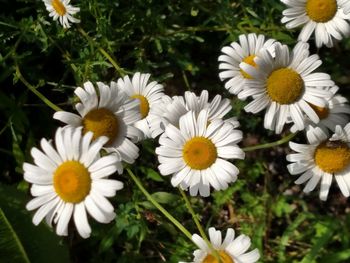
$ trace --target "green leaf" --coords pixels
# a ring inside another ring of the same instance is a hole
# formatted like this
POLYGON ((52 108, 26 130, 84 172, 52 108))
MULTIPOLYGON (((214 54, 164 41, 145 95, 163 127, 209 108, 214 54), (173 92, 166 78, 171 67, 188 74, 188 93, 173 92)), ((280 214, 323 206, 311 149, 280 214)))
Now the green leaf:
MULTIPOLYGON (((62 244, 62 238, 57 236, 45 223, 42 223, 38 226, 33 225, 32 220, 32 213, 25 210, 25 204, 28 200, 24 194, 13 186, 0 184, 0 192, 1 208, 10 223, 23 247, 26 254, 31 262, 40 263, 47 263, 49 258, 51 263, 69 262, 69 257, 68 248, 62 244)), ((0 262, 6 262, 2 257, 0 253, 0 262)), ((14 261, 10 260, 16 255, 15 253, 12 257, 8 257, 11 263, 14 261)), ((1 236, 0 241, 2 238, 2 234, 1 236)))
POLYGON ((155 192, 157 193, 153 193, 152 196, 156 201, 162 204, 173 204, 177 202, 180 198, 180 197, 174 194, 172 194, 165 192, 155 192))
POLYGON ((162 176, 157 172, 154 169, 150 168, 145 168, 143 172, 146 174, 146 177, 154 181, 159 182, 163 182, 164 180, 162 176))
POLYGON ((159 39, 155 39, 154 42, 155 40, 156 47, 158 52, 161 53, 163 52, 163 48, 161 43, 159 39))
POLYGON ((16 133, 13 126, 12 121, 10 123, 10 127, 12 135, 12 152, 17 164, 19 171, 21 171, 23 163, 25 159, 24 154, 20 147, 21 139, 22 141, 22 136, 20 135, 16 135, 16 133))
POLYGON ((229 187, 225 190, 221 191, 216 191, 212 193, 213 198, 214 196, 215 204, 216 206, 220 207, 227 203, 227 202, 231 201, 234 194, 236 192, 244 185, 244 182, 242 181, 237 181, 237 182, 229 187))
POLYGON ((272 208, 277 217, 281 217, 285 214, 289 214, 293 211, 293 207, 287 201, 285 196, 280 196, 274 204, 272 208))
POLYGON ((147 201, 145 201, 137 203, 144 208, 147 209, 152 210, 156 210, 156 208, 151 202, 147 201))
POLYGON ((323 259, 319 262, 322 263, 332 263, 345 262, 345 260, 347 260, 346 262, 348 262, 350 258, 350 249, 347 249, 342 251, 334 253, 333 253, 322 258, 323 259))
POLYGON ((0 244, 0 261, 3 262, 7 261, 10 262, 30 262, 28 257, 24 249, 22 244, 13 228, 8 220, 5 215, 2 209, 0 207, 0 237, 1 235, 0 244))
POLYGON ((260 18, 259 17, 256 13, 257 12, 255 12, 250 8, 246 8, 246 11, 251 15, 256 18, 260 18))
POLYGON ((295 231, 301 223, 305 222, 304 221, 307 217, 305 213, 301 213, 303 214, 299 214, 295 219, 287 228, 283 234, 280 241, 278 252, 278 256, 279 262, 283 262, 287 259, 285 258, 286 254, 285 251, 288 244, 290 238, 291 238, 295 231))
POLYGON ((320 254, 320 250, 325 247, 325 246, 330 240, 333 235, 335 228, 334 222, 330 222, 326 224, 318 224, 315 226, 316 230, 316 235, 315 239, 314 244, 311 248, 310 252, 302 259, 301 263, 307 263, 314 262, 316 259, 320 254))

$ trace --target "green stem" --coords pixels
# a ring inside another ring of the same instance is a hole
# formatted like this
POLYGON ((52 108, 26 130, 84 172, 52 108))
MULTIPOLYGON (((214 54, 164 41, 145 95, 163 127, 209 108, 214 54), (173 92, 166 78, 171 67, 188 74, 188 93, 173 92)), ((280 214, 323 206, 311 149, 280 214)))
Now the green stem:
POLYGON ((44 29, 43 25, 39 22, 41 33, 50 40, 52 44, 58 48, 62 54, 62 55, 70 64, 70 65, 74 72, 77 72, 77 67, 72 63, 70 62, 72 61, 71 56, 68 51, 64 50, 50 35, 48 35, 44 29))
POLYGON ((218 253, 213 247, 200 223, 197 215, 194 211, 189 200, 184 192, 180 187, 179 190, 185 202, 187 208, 191 215, 199 231, 202 238, 203 238, 207 245, 210 249, 215 257, 218 261, 218 262, 222 262, 218 253))
POLYGON ((140 180, 133 173, 129 168, 126 168, 127 171, 129 175, 133 180, 138 187, 150 202, 170 221, 188 238, 193 242, 191 233, 177 220, 163 207, 155 200, 143 186, 140 180))
POLYGON ((13 25, 2 21, 0 21, 0 25, 2 25, 10 27, 16 29, 18 29, 18 26, 13 25))
POLYGON ((246 147, 241 149, 246 152, 247 152, 255 150, 262 149, 271 148, 276 146, 281 145, 288 142, 292 139, 298 134, 296 133, 290 133, 290 134, 277 141, 269 143, 262 144, 246 147))
MULTIPOLYGON (((119 74, 122 77, 126 75, 125 69, 124 71, 118 64, 115 59, 112 58, 103 48, 99 47, 97 47, 99 52, 109 60, 110 62, 114 67, 119 74)), ((94 46, 95 44, 93 40, 91 38, 86 32, 84 29, 79 26, 77 28, 80 33, 87 39, 91 46, 94 46)))
POLYGON ((228 26, 224 27, 220 27, 216 26, 210 27, 198 26, 200 27, 184 27, 178 30, 170 30, 164 34, 167 35, 172 35, 185 32, 214 32, 225 31, 229 31, 230 29, 228 26))
POLYGON ((123 77, 127 74, 126 73, 117 63, 103 48, 99 47, 98 49, 100 53, 106 57, 111 63, 120 75, 122 77, 123 77))
POLYGON ((63 110, 48 99, 33 86, 25 79, 21 73, 19 66, 16 63, 15 67, 16 71, 16 74, 20 81, 31 91, 38 97, 47 105, 51 108, 56 111, 61 111, 63 110))

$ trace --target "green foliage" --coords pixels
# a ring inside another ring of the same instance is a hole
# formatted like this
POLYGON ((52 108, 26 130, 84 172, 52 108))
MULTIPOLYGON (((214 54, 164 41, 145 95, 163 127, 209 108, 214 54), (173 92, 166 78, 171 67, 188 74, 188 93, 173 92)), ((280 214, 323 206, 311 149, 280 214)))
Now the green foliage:
POLYGON ((17 235, 1 208, 0 209, 0 233, 2 237, 0 241, 0 258, 2 258, 2 260, 9 259, 13 262, 29 262, 29 261, 28 257, 17 235))
POLYGON ((42 263, 47 262, 49 256, 50 258, 50 262, 68 262, 69 258, 69 254, 68 247, 62 243, 62 240, 46 226, 42 224, 38 226, 34 226, 32 222, 32 214, 25 210, 25 206, 26 198, 24 193, 17 191, 14 187, 0 184, 0 198, 1 202, 0 207, 0 233, 2 238, 0 240, 0 262, 35 262, 42 263))
MULTIPOLYGON (((120 72, 129 73, 140 71, 152 73, 152 78, 163 83, 168 95, 182 95, 185 90, 199 91, 208 89, 211 95, 220 94, 232 100, 233 109, 229 116, 238 116, 244 136, 242 147, 280 139, 280 137, 262 129, 264 116, 247 114, 242 108, 247 104, 228 94, 218 76, 218 57, 222 47, 237 39, 239 34, 252 32, 265 34, 291 46, 295 44, 299 30, 289 31, 280 22, 284 6, 277 0, 212 0, 174 1, 136 0, 132 1, 112 0, 100 0, 70 1, 81 9, 78 15, 82 22, 67 31, 49 17, 42 1, 36 0, 2 1, 0 19, 0 194, 0 262, 112 262, 166 262, 191 261, 195 246, 172 225, 142 194, 126 174, 116 177, 126 185, 111 201, 116 209, 117 219, 108 225, 100 225, 89 218, 93 231, 89 240, 82 240, 75 232, 67 238, 59 238, 43 223, 36 227, 30 222, 34 213, 25 211, 25 204, 31 197, 22 175, 22 163, 31 161, 30 150, 42 137, 51 138, 59 123, 52 119, 53 111, 23 85, 16 70, 17 66, 27 82, 64 110, 73 110, 72 103, 76 101, 72 90, 87 80, 109 82, 120 77, 120 72), (101 51, 102 47, 121 67, 119 73, 101 51), (80 28, 87 32, 90 41, 80 33, 80 28)), ((225 191, 215 192, 208 198, 192 198, 191 202, 204 228, 213 226, 224 231, 232 226, 237 232, 251 236, 253 245, 261 252, 261 262, 350 262, 350 219, 347 201, 339 193, 334 185, 327 202, 320 202, 316 192, 304 196, 301 188, 292 182, 296 179, 286 171, 285 155, 288 150, 287 144, 275 148, 247 153, 245 161, 235 161, 240 171, 237 181, 229 186, 225 191)), ((149 140, 140 144, 141 154, 136 163, 129 166, 137 174, 154 198, 160 203, 192 233, 198 233, 178 191, 171 186, 169 177, 160 176, 157 168, 158 164, 154 149, 157 143, 149 140)), ((316 49, 311 40, 311 51, 320 55, 324 62, 322 70, 329 73, 340 87, 342 95, 349 96, 350 39, 345 39, 333 49, 316 49)), ((303 141, 302 135, 295 140, 303 141)))

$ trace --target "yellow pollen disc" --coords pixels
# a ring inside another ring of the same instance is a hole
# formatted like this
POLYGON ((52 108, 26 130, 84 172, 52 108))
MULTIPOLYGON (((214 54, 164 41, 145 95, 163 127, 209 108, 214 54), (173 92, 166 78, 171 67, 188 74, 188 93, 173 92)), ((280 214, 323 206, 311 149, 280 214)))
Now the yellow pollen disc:
POLYGON ((84 200, 89 193, 91 188, 91 179, 90 174, 85 166, 79 162, 75 161, 66 161, 59 166, 54 173, 53 184, 55 190, 59 197, 66 202, 73 203, 78 203, 84 200))
POLYGON ((283 68, 273 71, 267 80, 267 92, 271 99, 276 102, 280 104, 291 104, 298 100, 302 94, 304 90, 304 84, 303 80, 299 74, 293 70, 288 68, 283 68))
POLYGON ((306 12, 310 19, 316 22, 320 23, 324 23, 329 21, 334 17, 336 13, 338 8, 336 0, 308 0, 306 4, 306 12))
POLYGON ((64 16, 66 13, 66 9, 62 2, 59 0, 52 0, 52 6, 55 10, 60 16, 64 16))
POLYGON ((149 110, 149 103, 147 99, 142 95, 138 94, 134 94, 136 95, 131 96, 131 98, 136 99, 138 99, 140 103, 140 111, 142 119, 148 116, 149 110))
POLYGON ((321 107, 314 105, 310 103, 309 104, 311 107, 316 113, 320 119, 324 119, 328 117, 329 113, 329 109, 326 107, 321 107))
MULTIPOLYGON (((244 58, 242 62, 244 62, 254 67, 256 67, 257 66, 255 62, 254 61, 255 55, 251 55, 249 56, 245 58, 244 58)), ((252 79, 252 77, 247 73, 241 69, 240 70, 240 71, 244 78, 248 79, 252 79)))
POLYGON ((330 173, 336 173, 341 171, 347 167, 350 163, 350 150, 346 143, 337 141, 327 141, 322 143, 316 148, 314 158, 315 158, 315 162, 320 169, 325 172, 330 173))
POLYGON ((106 136, 110 139, 106 145, 111 144, 118 135, 118 121, 114 113, 109 110, 104 108, 94 109, 89 112, 83 119, 83 132, 84 134, 90 131, 93 132, 93 140, 101 136, 106 136))
POLYGON ((186 164, 193 169, 200 170, 206 169, 212 165, 215 161, 217 157, 217 151, 215 145, 208 139, 204 137, 194 137, 185 143, 183 150, 183 158, 186 164))
MULTIPOLYGON (((234 261, 231 257, 231 256, 226 253, 227 252, 220 250, 222 251, 217 251, 219 255, 221 263, 234 263, 234 261)), ((219 262, 215 256, 210 254, 208 254, 202 262, 203 263, 219 263, 219 262)))

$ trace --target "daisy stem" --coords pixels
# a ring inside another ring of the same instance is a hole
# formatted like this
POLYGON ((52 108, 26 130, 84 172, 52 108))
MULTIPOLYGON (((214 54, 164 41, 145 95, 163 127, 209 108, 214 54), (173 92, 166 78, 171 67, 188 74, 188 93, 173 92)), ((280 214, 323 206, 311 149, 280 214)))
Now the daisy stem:
POLYGON ((18 65, 16 64, 15 66, 16 74, 19 80, 32 92, 38 97, 47 105, 51 108, 56 111, 62 111, 62 109, 48 99, 41 93, 37 90, 37 88, 30 84, 23 76, 18 65))
POLYGON ((245 152, 253 151, 254 150, 270 148, 280 145, 281 145, 288 142, 292 139, 298 134, 296 133, 291 133, 279 140, 274 142, 262 144, 251 146, 243 148, 241 149, 245 152))
MULTIPOLYGON (((97 48, 100 53, 107 58, 114 67, 121 77, 124 77, 126 74, 125 70, 122 69, 118 64, 115 59, 112 58, 103 48, 98 46, 97 48)), ((77 28, 81 35, 85 37, 92 46, 96 45, 92 38, 88 35, 84 29, 79 26, 77 28)))
POLYGON ((117 63, 103 48, 99 47, 98 49, 100 53, 106 57, 112 64, 120 75, 122 77, 124 77, 126 75, 125 71, 121 68, 120 67, 117 63))
POLYGON ((200 223, 197 215, 194 211, 188 198, 187 197, 185 192, 180 188, 178 188, 185 202, 186 206, 192 217, 196 225, 198 230, 199 230, 200 234, 212 252, 215 257, 218 261, 219 262, 221 262, 221 259, 218 253, 213 247, 211 243, 205 233, 205 232, 200 223))
POLYGON ((141 191, 152 204, 170 221, 188 238, 193 242, 191 233, 176 219, 162 206, 158 203, 144 187, 141 182, 133 172, 128 168, 126 168, 127 171, 129 175, 130 176, 141 191))

